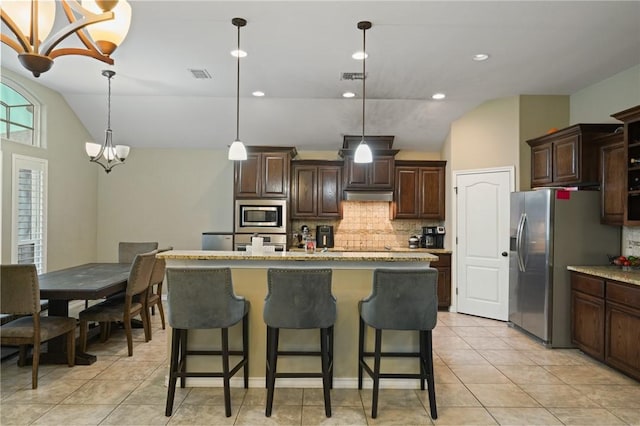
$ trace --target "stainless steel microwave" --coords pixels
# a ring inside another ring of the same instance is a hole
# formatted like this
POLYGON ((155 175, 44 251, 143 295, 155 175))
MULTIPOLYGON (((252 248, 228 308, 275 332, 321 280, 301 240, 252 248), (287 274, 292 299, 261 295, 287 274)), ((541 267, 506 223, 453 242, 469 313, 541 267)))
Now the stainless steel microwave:
POLYGON ((235 217, 235 233, 287 233, 286 227, 287 205, 286 200, 248 200, 236 200, 235 217))

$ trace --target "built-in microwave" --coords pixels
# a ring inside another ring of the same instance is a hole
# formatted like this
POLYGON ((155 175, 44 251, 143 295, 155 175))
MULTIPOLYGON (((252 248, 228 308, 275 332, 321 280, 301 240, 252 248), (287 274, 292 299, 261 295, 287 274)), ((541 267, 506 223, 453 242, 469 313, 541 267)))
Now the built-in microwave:
POLYGON ((287 200, 245 200, 236 200, 235 217, 235 233, 286 233, 287 200))

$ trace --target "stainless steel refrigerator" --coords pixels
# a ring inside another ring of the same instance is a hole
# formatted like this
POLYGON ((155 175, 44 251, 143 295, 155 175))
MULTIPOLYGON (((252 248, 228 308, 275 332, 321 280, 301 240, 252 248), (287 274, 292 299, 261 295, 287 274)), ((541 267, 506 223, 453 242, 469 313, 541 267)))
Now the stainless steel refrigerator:
POLYGON ((608 263, 607 254, 619 254, 621 247, 621 227, 600 224, 599 191, 568 191, 553 189, 542 189, 534 191, 515 192, 510 195, 510 262, 509 285, 509 324, 539 338, 547 347, 572 347, 570 331, 570 285, 568 265, 603 265, 608 263))

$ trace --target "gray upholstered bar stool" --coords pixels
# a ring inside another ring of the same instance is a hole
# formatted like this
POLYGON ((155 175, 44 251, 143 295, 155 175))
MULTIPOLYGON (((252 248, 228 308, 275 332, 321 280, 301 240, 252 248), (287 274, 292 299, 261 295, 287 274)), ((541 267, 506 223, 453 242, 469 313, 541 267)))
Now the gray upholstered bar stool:
POLYGON ((330 390, 333 378, 333 328, 336 318, 336 300, 331 293, 332 269, 288 268, 270 268, 268 272, 268 292, 265 301, 263 318, 267 326, 267 401, 265 413, 267 417, 271 416, 276 378, 301 378, 322 377, 323 381, 325 412, 327 418, 331 416, 330 390), (278 349, 280 329, 320 329, 320 351, 282 351, 278 349), (321 356, 321 373, 315 372, 276 372, 278 356, 321 356))
POLYGON ((365 370, 373 380, 372 419, 377 417, 378 396, 380 379, 393 378, 419 378, 421 389, 425 390, 425 380, 427 380, 430 409, 432 419, 437 419, 437 414, 433 373, 432 330, 437 324, 437 270, 433 268, 407 269, 375 269, 373 280, 372 293, 358 305, 360 315, 359 336, 359 353, 358 388, 362 390, 363 370, 365 370), (382 352, 382 330, 411 330, 419 332, 419 352, 382 352), (380 373, 380 365, 381 357, 416 357, 420 359, 420 373, 380 373), (375 328, 375 337, 374 352, 365 351, 366 326, 375 328), (373 369, 365 362, 367 357, 374 357, 373 369))
POLYGON ((173 329, 172 334, 169 380, 165 415, 171 417, 177 378, 181 380, 181 387, 185 388, 185 378, 190 377, 219 377, 223 379, 225 405, 225 415, 231 417, 230 378, 242 368, 244 376, 244 388, 248 388, 249 371, 248 356, 249 349, 248 318, 250 307, 249 301, 234 294, 230 268, 168 268, 166 272, 167 278, 167 288, 168 322, 173 329), (217 329, 221 329, 221 350, 189 350, 187 345, 188 331, 192 329, 217 329), (188 355, 213 355, 222 357, 222 371, 204 372, 187 372, 187 359, 188 355), (228 329, 242 321, 242 350, 229 350, 228 329), (243 357, 231 370, 229 362, 230 355, 243 357))

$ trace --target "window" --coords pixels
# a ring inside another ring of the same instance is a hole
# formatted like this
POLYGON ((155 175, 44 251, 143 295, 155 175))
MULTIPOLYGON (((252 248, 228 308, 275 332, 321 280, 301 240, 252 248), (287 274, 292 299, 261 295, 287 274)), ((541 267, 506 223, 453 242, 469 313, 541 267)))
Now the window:
POLYGON ((38 126, 39 124, 40 110, 39 103, 23 89, 15 83, 8 80, 4 80, 0 85, 0 137, 16 142, 34 146, 40 146, 39 130, 38 126))
POLYGON ((34 158, 13 154, 13 192, 12 196, 13 202, 12 263, 35 263, 39 274, 45 272, 46 266, 46 247, 45 240, 46 236, 47 160, 34 158))

